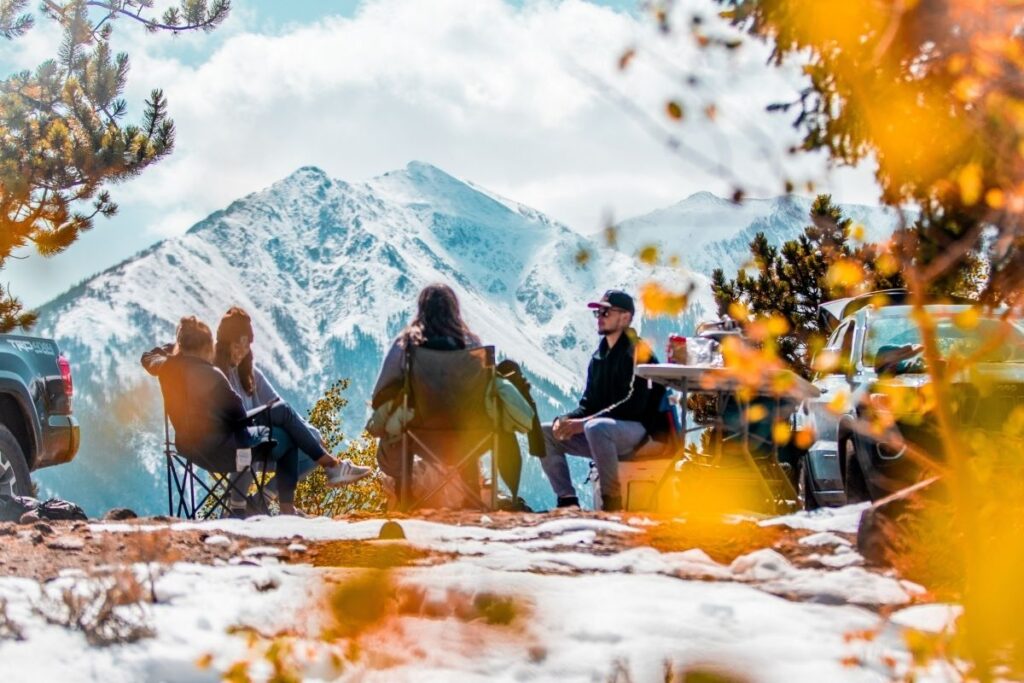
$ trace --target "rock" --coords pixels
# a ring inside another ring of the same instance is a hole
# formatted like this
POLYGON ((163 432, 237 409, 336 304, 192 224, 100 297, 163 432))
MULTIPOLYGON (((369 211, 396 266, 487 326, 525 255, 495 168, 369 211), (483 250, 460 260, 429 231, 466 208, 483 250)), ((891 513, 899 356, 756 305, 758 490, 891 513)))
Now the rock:
POLYGON ((41 544, 44 539, 43 534, 37 531, 32 531, 29 537, 32 543, 37 544, 41 544))
POLYGON ((384 522, 380 530, 378 538, 382 540, 404 540, 406 537, 404 530, 398 523, 392 520, 384 522))
POLYGON ((19 520, 19 524, 26 525, 33 524, 40 521, 41 519, 35 510, 30 511, 26 512, 21 516, 19 520))
POLYGON ((105 521, 122 521, 132 519, 137 519, 138 515, 133 510, 126 508, 111 508, 102 519, 105 521))
POLYGON ((81 551, 85 546, 85 540, 74 536, 59 536, 47 542, 47 547, 55 550, 72 551, 81 551))
POLYGON ((278 548, 270 546, 256 546, 245 549, 241 553, 243 557, 276 557, 281 554, 281 550, 278 548))
POLYGON ((288 552, 299 554, 303 554, 308 551, 308 547, 302 543, 292 542, 287 548, 288 552))
POLYGON ((11 536, 16 534, 16 530, 14 525, 10 523, 0 523, 0 536, 11 536))
POLYGON ((45 535, 52 535, 54 532, 53 528, 48 523, 41 521, 34 523, 34 529, 45 535))
POLYGON ((857 550, 869 563, 880 565, 892 565, 892 559, 900 552, 902 538, 911 531, 914 524, 922 520, 929 503, 939 500, 945 495, 945 487, 941 486, 938 477, 934 477, 897 492, 876 502, 862 514, 857 535, 857 550))
POLYGON ((217 547, 229 547, 232 543, 230 538, 224 535, 217 534, 208 536, 203 540, 206 545, 217 547))

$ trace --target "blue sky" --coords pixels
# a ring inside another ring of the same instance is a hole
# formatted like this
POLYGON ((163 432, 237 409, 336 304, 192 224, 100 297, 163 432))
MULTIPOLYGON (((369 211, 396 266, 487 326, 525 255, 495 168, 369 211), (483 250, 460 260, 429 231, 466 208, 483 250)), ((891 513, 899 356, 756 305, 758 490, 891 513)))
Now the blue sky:
MULTIPOLYGON (((778 177, 776 156, 795 141, 787 121, 764 118, 764 106, 794 91, 791 79, 765 66, 765 47, 753 44, 725 60, 698 53, 684 39, 665 40, 632 0, 234 0, 232 16, 212 34, 147 35, 125 20, 116 25, 115 48, 126 50, 133 60, 126 95, 132 120, 152 87, 164 88, 179 132, 175 153, 135 179, 111 188, 122 212, 112 220, 101 220, 64 254, 46 260, 26 249, 0 275, 29 306, 40 305, 87 277, 117 263, 161 239, 179 235, 208 214, 307 165, 318 165, 333 177, 359 182, 419 159, 539 210, 581 232, 597 231, 608 217, 627 218, 665 206, 703 189, 727 196, 734 184, 666 148, 635 113, 657 120, 668 97, 682 96, 698 112, 712 95, 721 114, 713 127, 693 116, 674 132, 703 153, 719 157, 761 196, 780 193, 780 188, 758 182, 778 177), (681 92, 674 68, 700 73, 711 85, 707 92, 681 92), (615 67, 623 49, 639 44, 644 49, 627 74, 615 67), (614 99, 626 98, 636 112, 614 99)), ((45 20, 25 38, 0 46, 0 69, 30 68, 54 53, 56 36, 45 20)), ((862 172, 835 192, 839 200, 871 201, 872 185, 862 172)), ((822 186, 821 165, 804 165, 793 173, 797 181, 810 174, 822 186)), ((681 0, 683 4, 714 12, 708 0, 681 0)))

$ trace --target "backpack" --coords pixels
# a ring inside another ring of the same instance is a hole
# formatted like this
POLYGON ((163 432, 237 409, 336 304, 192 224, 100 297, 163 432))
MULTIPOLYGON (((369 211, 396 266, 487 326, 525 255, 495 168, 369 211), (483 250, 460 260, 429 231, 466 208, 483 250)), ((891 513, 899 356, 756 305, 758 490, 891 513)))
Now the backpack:
POLYGON ((0 496, 0 521, 19 521, 24 514, 33 512, 42 520, 56 521, 67 520, 83 521, 88 519, 83 509, 74 503, 53 498, 43 502, 31 497, 17 496, 0 496))

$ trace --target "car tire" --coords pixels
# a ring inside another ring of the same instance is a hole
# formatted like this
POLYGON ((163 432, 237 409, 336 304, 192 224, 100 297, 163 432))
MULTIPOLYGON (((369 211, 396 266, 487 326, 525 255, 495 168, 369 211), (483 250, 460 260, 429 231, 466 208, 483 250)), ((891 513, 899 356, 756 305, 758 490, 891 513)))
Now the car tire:
POLYGON ((813 483, 807 461, 807 456, 801 457, 798 463, 798 496, 803 505, 803 509, 807 511, 814 511, 821 507, 814 494, 813 483))
POLYGON ((16 438, 6 426, 0 425, 0 495, 32 496, 32 484, 28 467, 21 447, 16 438))
POLYGON ((845 465, 844 470, 844 487, 848 504, 860 503, 870 501, 871 499, 864 473, 857 455, 857 441, 853 435, 846 437, 844 452, 845 465))

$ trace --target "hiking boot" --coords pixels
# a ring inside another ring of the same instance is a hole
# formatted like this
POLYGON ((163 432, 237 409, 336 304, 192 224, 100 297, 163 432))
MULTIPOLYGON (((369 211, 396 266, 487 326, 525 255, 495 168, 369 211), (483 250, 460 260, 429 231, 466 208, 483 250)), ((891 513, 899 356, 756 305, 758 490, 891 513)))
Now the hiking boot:
POLYGON ((602 510, 610 512, 623 510, 621 496, 604 496, 602 500, 602 510))
POLYGON ((557 508, 567 508, 574 507, 579 508, 580 506, 578 498, 575 496, 569 496, 565 497, 558 497, 557 502, 557 508))
POLYGON ((337 465, 324 468, 327 478, 329 487, 341 487, 355 482, 371 474, 373 470, 369 467, 356 465, 348 459, 340 460, 337 465))

